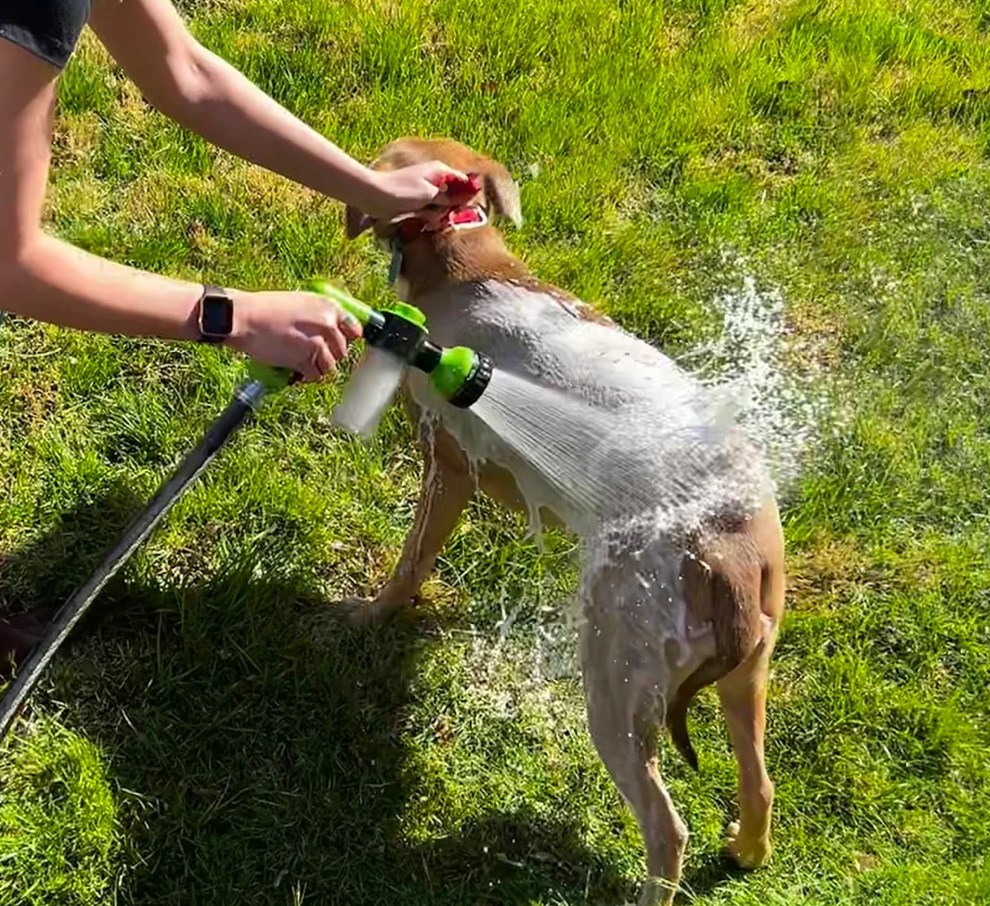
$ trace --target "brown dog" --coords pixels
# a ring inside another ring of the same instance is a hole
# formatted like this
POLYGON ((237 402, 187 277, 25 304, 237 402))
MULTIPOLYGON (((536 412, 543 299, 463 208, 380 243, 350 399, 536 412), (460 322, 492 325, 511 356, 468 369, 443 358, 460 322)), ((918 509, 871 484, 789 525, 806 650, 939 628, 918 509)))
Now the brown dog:
MULTIPOLYGON (((769 483, 762 479, 757 493, 743 506, 737 500, 709 513, 687 533, 610 531, 604 544, 609 556, 584 562, 581 661, 591 736, 608 770, 636 816, 645 841, 649 876, 640 904, 669 904, 676 893, 688 834, 659 776, 655 737, 664 722, 683 756, 696 766, 685 722, 690 699, 702 687, 716 681, 738 766, 740 817, 729 826, 728 851, 742 867, 758 867, 769 859, 773 787, 764 765, 765 701, 769 660, 784 607, 783 536, 769 483)), ((391 169, 434 158, 481 178, 482 189, 453 215, 439 208, 409 222, 373 225, 377 239, 392 251, 396 291, 425 311, 434 338, 443 345, 468 345, 491 354, 498 369, 513 370, 608 405, 659 374, 663 391, 639 402, 659 412, 692 380, 659 352, 619 329, 591 307, 534 277, 509 251, 489 219, 497 215, 520 221, 519 190, 504 167, 451 140, 402 139, 385 149, 374 166, 391 169), (579 373, 567 374, 574 349, 584 349, 579 373)), ((470 413, 437 404, 411 377, 407 391, 411 415, 423 426, 424 478, 416 516, 396 570, 367 612, 379 616, 411 604, 477 486, 511 508, 527 506, 541 519, 568 526, 587 540, 590 526, 512 450, 502 449, 470 413)), ((370 226, 357 211, 346 212, 350 237, 370 226)), ((735 465, 748 455, 746 446, 727 447, 726 461, 735 465)), ((606 437, 594 453, 627 454, 606 437)), ((663 503, 662 474, 658 473, 658 501, 663 503)), ((701 480, 689 493, 705 494, 701 480)))

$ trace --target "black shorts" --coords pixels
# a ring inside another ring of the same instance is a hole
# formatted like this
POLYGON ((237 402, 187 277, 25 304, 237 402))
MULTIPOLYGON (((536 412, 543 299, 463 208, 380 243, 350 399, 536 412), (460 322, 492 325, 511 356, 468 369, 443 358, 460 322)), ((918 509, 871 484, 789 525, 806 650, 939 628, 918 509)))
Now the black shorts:
POLYGON ((74 50, 82 30, 90 14, 90 0, 0 0, 0 36, 24 48, 44 60, 59 68, 64 67, 74 50))

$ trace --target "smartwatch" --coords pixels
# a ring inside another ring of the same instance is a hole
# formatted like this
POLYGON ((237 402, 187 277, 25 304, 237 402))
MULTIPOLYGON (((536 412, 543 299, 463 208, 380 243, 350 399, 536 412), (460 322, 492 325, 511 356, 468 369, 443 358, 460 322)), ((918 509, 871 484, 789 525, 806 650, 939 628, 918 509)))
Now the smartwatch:
POLYGON ((205 285, 203 293, 198 304, 198 323, 201 341, 216 344, 222 343, 229 337, 233 329, 233 302, 229 295, 222 289, 211 285, 205 285))

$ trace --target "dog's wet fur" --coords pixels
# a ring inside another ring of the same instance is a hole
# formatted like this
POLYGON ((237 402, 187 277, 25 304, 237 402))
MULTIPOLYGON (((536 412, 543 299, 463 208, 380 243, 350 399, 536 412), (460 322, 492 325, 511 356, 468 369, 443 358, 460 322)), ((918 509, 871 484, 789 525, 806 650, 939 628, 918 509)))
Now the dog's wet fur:
MULTIPOLYGON (((765 701, 769 660, 784 610, 784 544, 776 503, 767 491, 749 513, 717 513, 685 543, 631 545, 585 579, 584 621, 580 652, 590 731, 598 752, 638 820, 646 844, 648 875, 640 904, 669 904, 676 891, 688 834, 662 782, 657 763, 656 732, 665 722, 679 751, 695 769, 698 761, 688 736, 686 717, 691 698, 703 687, 716 682, 738 766, 739 820, 728 827, 727 853, 744 867, 757 867, 769 860, 773 787, 764 764, 765 701)), ((507 317, 487 318, 487 305, 536 306, 564 329, 576 319, 601 330, 601 344, 636 345, 631 354, 646 364, 670 364, 658 351, 620 331, 591 306, 538 279, 508 249, 492 221, 498 217, 520 222, 519 191, 505 167, 452 140, 405 138, 386 147, 373 166, 386 170, 435 159, 481 178, 482 189, 471 203, 486 210, 490 223, 477 229, 424 232, 404 245, 396 291, 426 312, 433 337, 445 345, 467 345, 497 353, 496 362, 510 358, 531 374, 542 368, 507 317)), ((365 617, 380 618, 412 603, 477 486, 510 508, 525 507, 521 466, 509 454, 497 461, 480 457, 467 432, 445 416, 423 433, 424 479, 415 519, 396 571, 374 601, 365 604, 365 617)), ((415 423, 420 423, 425 398, 410 386, 405 401, 415 423)), ((548 500, 540 500, 544 521, 567 525, 569 519, 548 500)), ((347 210, 347 230, 352 238, 370 225, 357 211, 347 210)), ((396 228, 394 224, 373 224, 376 238, 388 248, 396 228)), ((607 386, 607 370, 598 377, 607 386)))

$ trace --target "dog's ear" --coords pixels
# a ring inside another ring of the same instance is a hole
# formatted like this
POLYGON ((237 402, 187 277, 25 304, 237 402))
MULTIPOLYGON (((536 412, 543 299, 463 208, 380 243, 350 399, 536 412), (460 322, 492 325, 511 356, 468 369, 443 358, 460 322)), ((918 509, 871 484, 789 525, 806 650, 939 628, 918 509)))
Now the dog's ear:
POLYGON ((348 239, 352 240, 372 226, 374 222, 372 218, 350 205, 347 205, 345 209, 345 228, 348 239))
POLYGON ((510 220, 517 227, 522 227, 523 220, 519 188, 517 184, 502 166, 489 164, 481 168, 483 177, 485 194, 490 201, 495 213, 510 220))

